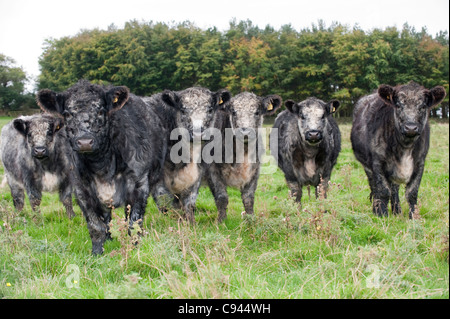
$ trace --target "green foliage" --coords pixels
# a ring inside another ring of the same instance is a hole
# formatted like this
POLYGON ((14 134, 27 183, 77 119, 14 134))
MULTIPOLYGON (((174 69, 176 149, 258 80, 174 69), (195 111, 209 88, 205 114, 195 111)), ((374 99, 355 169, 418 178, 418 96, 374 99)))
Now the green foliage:
MULTIPOLYGON (((449 68, 449 55, 448 34, 441 32, 434 39, 424 29, 419 33, 405 24, 401 30, 390 26, 384 30, 376 29, 367 32, 356 27, 351 29, 336 22, 327 29, 322 21, 308 29, 298 31, 286 24, 276 31, 268 25, 264 30, 254 26, 250 20, 238 22, 232 19, 228 30, 220 32, 215 28, 203 30, 188 22, 171 25, 161 23, 129 21, 122 30, 112 26, 105 30, 84 30, 75 36, 47 40, 40 61, 42 72, 39 78, 39 88, 64 90, 81 78, 86 78, 94 82, 128 86, 137 95, 148 95, 167 89, 180 90, 197 84, 215 90, 226 87, 234 94, 247 90, 260 95, 279 94, 285 99, 301 100, 311 96, 316 96, 324 100, 339 98, 343 102, 338 114, 350 117, 353 103, 363 95, 371 92, 384 83, 393 85, 406 83, 413 80, 427 87, 442 85, 448 90, 449 68)), ((448 108, 448 96, 442 105, 448 108)))
POLYGON ((32 102, 33 98, 30 94, 25 94, 25 84, 27 80, 26 74, 21 67, 16 67, 13 59, 2 54, 0 54, 0 109, 11 110, 15 110, 24 105, 30 106, 30 99, 32 102))

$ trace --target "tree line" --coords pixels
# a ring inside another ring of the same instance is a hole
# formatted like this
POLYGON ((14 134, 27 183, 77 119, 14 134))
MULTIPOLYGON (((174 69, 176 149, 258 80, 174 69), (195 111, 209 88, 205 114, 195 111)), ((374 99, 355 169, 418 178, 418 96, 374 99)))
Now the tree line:
MULTIPOLYGON (((258 95, 278 94, 285 99, 301 100, 313 95, 324 100, 337 99, 341 101, 340 116, 351 116, 354 102, 362 96, 373 91, 381 84, 403 84, 413 80, 429 88, 440 84, 449 90, 449 43, 447 31, 441 32, 433 37, 424 29, 417 31, 406 24, 400 30, 395 27, 365 31, 356 26, 350 27, 336 22, 327 27, 322 20, 308 28, 297 31, 289 23, 277 30, 268 25, 263 29, 253 25, 251 21, 231 21, 228 30, 220 31, 216 28, 202 29, 189 21, 176 24, 146 22, 128 21, 121 30, 112 24, 107 30, 83 30, 74 36, 46 40, 43 52, 39 60, 41 71, 38 81, 38 89, 64 90, 82 78, 102 84, 127 85, 134 94, 145 96, 167 89, 178 90, 197 85, 215 90, 226 87, 234 94, 243 91, 251 91, 258 95)), ((443 104, 445 115, 448 109, 448 96, 443 104)))

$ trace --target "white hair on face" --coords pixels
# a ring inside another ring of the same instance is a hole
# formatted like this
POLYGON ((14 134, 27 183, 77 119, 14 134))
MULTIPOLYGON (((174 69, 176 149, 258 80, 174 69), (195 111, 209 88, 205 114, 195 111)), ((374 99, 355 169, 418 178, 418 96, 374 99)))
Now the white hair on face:
POLYGON ((212 104, 212 93, 208 89, 199 87, 192 87, 194 88, 189 88, 180 92, 181 100, 184 107, 189 111, 190 117, 192 121, 195 128, 199 128, 204 125, 208 114, 208 110, 212 104))
POLYGON ((49 128, 49 124, 47 121, 43 121, 39 119, 33 122, 30 129, 32 133, 32 137, 34 145, 37 146, 46 146, 47 134, 49 128))
POLYGON ((260 98, 254 94, 249 92, 243 92, 233 97, 231 101, 233 109, 236 111, 236 128, 257 128, 262 125, 263 117, 256 117, 255 115, 258 111, 260 107, 260 98))
POLYGON ((322 118, 324 115, 325 111, 322 105, 321 105, 317 103, 312 103, 303 107, 302 112, 302 114, 306 117, 307 121, 307 128, 310 130, 318 129, 320 125, 322 118))

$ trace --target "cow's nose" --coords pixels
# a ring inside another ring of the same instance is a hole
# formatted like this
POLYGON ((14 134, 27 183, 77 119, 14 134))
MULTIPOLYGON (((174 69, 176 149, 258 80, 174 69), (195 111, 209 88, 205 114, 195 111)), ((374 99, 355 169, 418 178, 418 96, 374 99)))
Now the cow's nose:
POLYGON ((33 151, 33 155, 38 158, 42 158, 48 156, 48 151, 46 147, 35 147, 33 151))
POLYGON ((78 147, 80 152, 88 152, 92 151, 93 147, 94 141, 93 139, 89 139, 85 138, 83 139, 78 139, 77 142, 78 147))
POLYGON ((311 130, 306 133, 306 140, 310 142, 318 142, 322 140, 322 133, 319 131, 315 130, 311 130))
POLYGON ((256 133, 254 129, 250 128, 239 128, 237 131, 237 136, 240 140, 249 141, 253 141, 256 137, 256 133))
POLYGON ((251 129, 249 128, 239 128, 239 133, 243 135, 247 135, 247 136, 251 134, 251 129))
POLYGON ((417 124, 413 123, 408 123, 404 125, 404 134, 409 137, 413 137, 419 135, 419 129, 417 124))

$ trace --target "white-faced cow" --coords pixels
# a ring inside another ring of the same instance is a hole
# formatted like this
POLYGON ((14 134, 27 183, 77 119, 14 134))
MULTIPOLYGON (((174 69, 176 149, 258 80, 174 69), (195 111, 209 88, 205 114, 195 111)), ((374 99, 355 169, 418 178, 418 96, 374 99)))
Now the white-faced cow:
MULTIPOLYGON (((163 98, 166 103, 160 106, 159 113, 164 114, 165 131, 160 133, 170 136, 164 168, 164 173, 160 181, 152 190, 152 195, 158 205, 159 209, 163 211, 170 207, 183 209, 184 217, 191 223, 195 222, 194 214, 198 193, 207 164, 202 159, 202 142, 209 133, 209 129, 214 126, 214 114, 219 107, 225 107, 229 102, 231 95, 227 90, 221 90, 214 92, 202 87, 193 87, 177 92, 172 92, 163 98)), ((153 97, 143 99, 147 102, 151 101, 153 97)))
POLYGON ((72 168, 68 155, 68 148, 65 138, 65 132, 63 120, 47 115, 35 115, 31 116, 22 116, 8 123, 2 128, 1 137, 1 153, 7 181, 11 190, 14 205, 17 210, 21 211, 24 206, 24 190, 26 190, 32 210, 37 210, 41 204, 42 191, 59 191, 59 197, 65 208, 68 217, 72 218, 74 214, 72 204, 72 191, 70 179, 72 168))
POLYGON ((361 98, 355 106, 353 114, 353 124, 351 134, 352 147, 357 160, 361 162, 367 175, 371 191, 370 198, 373 202, 373 212, 378 216, 388 216, 387 206, 390 199, 393 214, 401 213, 398 193, 400 184, 406 184, 405 196, 409 204, 409 213, 410 219, 416 208, 419 187, 423 173, 425 159, 429 148, 430 130, 428 120, 430 109, 440 103, 446 95, 445 89, 441 85, 428 90, 413 81, 407 84, 394 87, 387 85, 382 85, 378 88, 378 92, 361 98))
POLYGON ((318 198, 319 184, 325 198, 332 170, 337 161, 341 146, 341 137, 339 128, 332 115, 341 104, 335 99, 327 103, 317 98, 309 98, 301 102, 297 103, 291 100, 286 101, 287 110, 280 113, 276 119, 273 128, 278 130, 278 150, 271 149, 271 153, 278 161, 278 165, 284 173, 288 186, 291 191, 292 196, 296 196, 296 201, 300 203, 302 196, 302 187, 308 185, 314 186, 316 198, 318 198))
POLYGON ((78 203, 85 217, 92 242, 92 254, 102 254, 104 241, 109 237, 108 224, 111 219, 111 208, 122 206, 129 207, 129 222, 131 227, 134 222, 142 223, 151 186, 160 178, 167 144, 163 134, 163 125, 154 108, 148 106, 141 98, 129 93, 129 89, 123 86, 105 87, 93 84, 85 80, 81 80, 65 92, 57 93, 47 89, 39 91, 37 98, 38 103, 43 110, 63 117, 65 122, 75 167, 74 187, 78 203))
POLYGON ((226 187, 233 187, 240 190, 245 212, 249 214, 254 214, 254 202, 261 164, 261 154, 265 152, 262 138, 258 131, 262 126, 264 116, 274 114, 283 102, 279 95, 272 95, 261 97, 249 92, 243 92, 231 98, 231 104, 216 113, 216 127, 221 131, 222 139, 222 158, 218 161, 214 161, 208 168, 206 179, 214 197, 218 212, 218 222, 222 222, 227 216, 228 196, 226 187), (228 135, 231 131, 231 138, 228 143, 228 135))

